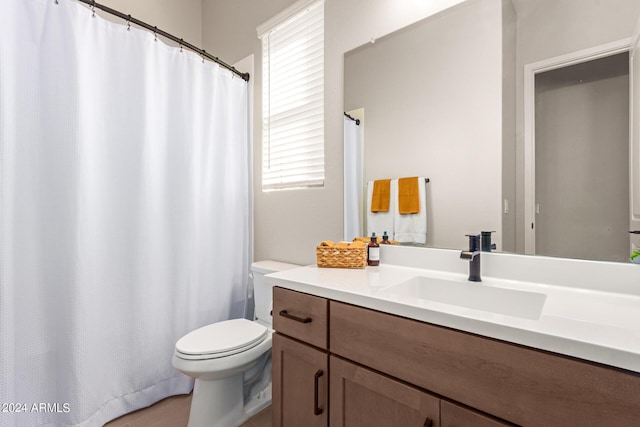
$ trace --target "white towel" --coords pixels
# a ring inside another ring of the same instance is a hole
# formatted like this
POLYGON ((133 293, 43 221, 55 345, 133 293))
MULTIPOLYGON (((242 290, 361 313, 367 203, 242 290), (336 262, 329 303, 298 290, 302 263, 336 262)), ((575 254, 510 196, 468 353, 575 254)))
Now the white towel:
MULTIPOLYGON (((397 197, 393 195, 394 205, 394 222, 393 226, 394 230, 393 239, 403 243, 414 243, 425 244, 427 236, 426 189, 425 177, 419 177, 419 200, 420 212, 416 214, 408 214, 402 215, 399 213, 397 197)), ((396 190, 397 188, 397 180, 394 180, 396 190)), ((392 189, 394 184, 392 180, 392 189)))
POLYGON ((379 242, 385 230, 389 236, 394 236, 394 216, 397 209, 398 202, 397 201, 397 179, 394 180, 391 180, 390 187, 390 193, 389 212, 371 212, 371 205, 373 193, 373 185, 374 181, 369 181, 367 184, 367 236, 371 236, 373 232, 375 232, 379 242))

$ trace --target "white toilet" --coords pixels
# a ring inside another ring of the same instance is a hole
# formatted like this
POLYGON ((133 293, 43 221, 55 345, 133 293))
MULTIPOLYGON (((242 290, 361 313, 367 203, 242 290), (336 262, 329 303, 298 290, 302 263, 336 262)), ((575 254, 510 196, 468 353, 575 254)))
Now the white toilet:
POLYGON ((271 315, 272 295, 271 286, 265 283, 264 275, 270 273, 299 267, 296 265, 272 261, 260 261, 252 264, 256 320, 238 319, 224 321, 205 326, 187 334, 177 342, 172 362, 174 367, 185 374, 195 378, 195 382, 189 418, 188 427, 234 427, 241 424, 271 402, 271 369, 272 319, 271 315))

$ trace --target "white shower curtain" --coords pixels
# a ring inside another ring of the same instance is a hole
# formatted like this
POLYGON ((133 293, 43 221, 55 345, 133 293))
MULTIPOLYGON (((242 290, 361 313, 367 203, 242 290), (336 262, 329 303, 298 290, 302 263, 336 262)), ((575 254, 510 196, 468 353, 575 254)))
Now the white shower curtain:
POLYGON ((0 15, 0 402, 7 411, 0 413, 0 426, 101 426, 108 420, 171 395, 189 392, 193 382, 172 368, 171 362, 175 341, 184 334, 204 324, 243 315, 249 258, 249 161, 246 82, 194 54, 157 42, 151 33, 103 20, 73 0, 2 0, 0 15))
POLYGON ((359 237, 363 234, 362 227, 362 214, 364 193, 363 180, 363 159, 362 132, 360 126, 353 120, 345 116, 344 119, 344 241, 352 241, 354 237, 359 237))

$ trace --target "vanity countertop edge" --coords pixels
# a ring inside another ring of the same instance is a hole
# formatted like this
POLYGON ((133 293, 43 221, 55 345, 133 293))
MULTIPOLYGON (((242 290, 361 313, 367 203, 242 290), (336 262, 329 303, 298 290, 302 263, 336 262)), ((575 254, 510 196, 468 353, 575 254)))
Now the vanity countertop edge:
MULTIPOLYGON (((461 274, 408 267, 382 264, 378 267, 368 267, 364 269, 343 269, 321 268, 311 265, 267 275, 266 280, 272 285, 374 310, 499 340, 602 364, 640 374, 640 296, 602 292, 557 286, 543 286, 535 284, 537 290, 548 295, 541 317, 537 320, 525 319, 423 301, 394 300, 378 291, 418 276, 444 275, 459 276, 461 274)), ((506 281, 507 285, 517 288, 519 284, 506 281)))

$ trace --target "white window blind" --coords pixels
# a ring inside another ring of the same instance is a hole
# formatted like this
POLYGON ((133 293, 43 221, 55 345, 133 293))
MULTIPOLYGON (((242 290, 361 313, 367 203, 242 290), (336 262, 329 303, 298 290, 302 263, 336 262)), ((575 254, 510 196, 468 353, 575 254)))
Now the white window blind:
POLYGON ((324 1, 316 1, 305 5, 303 9, 292 14, 260 35, 262 42, 263 76, 263 163, 262 184, 263 190, 268 190, 320 186, 324 186, 324 1))

